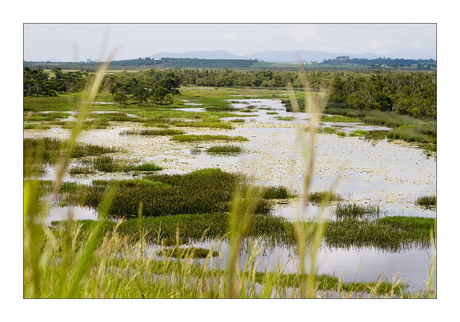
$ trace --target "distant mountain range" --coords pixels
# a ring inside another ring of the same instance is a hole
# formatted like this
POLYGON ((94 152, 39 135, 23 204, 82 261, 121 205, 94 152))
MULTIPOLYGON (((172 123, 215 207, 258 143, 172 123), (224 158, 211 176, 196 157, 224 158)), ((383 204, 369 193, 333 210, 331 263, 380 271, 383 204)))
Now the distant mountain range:
POLYGON ((224 50, 206 51, 193 51, 181 53, 162 52, 149 56, 151 59, 170 58, 186 58, 209 59, 255 59, 270 62, 294 62, 298 61, 298 57, 303 61, 322 61, 325 59, 333 59, 339 56, 350 56, 350 58, 360 58, 373 59, 381 57, 386 58, 419 59, 432 59, 436 60, 436 47, 426 47, 428 48, 402 50, 385 55, 379 55, 371 53, 361 54, 339 53, 332 53, 321 51, 293 50, 289 51, 268 51, 256 53, 248 55, 236 55, 224 50))

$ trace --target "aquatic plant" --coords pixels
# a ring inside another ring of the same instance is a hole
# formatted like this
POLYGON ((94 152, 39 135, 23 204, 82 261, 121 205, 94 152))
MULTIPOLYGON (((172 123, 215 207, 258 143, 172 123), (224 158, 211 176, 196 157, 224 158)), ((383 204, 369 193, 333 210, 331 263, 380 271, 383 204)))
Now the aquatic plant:
POLYGON ((243 150, 240 146, 230 145, 219 145, 217 146, 213 146, 211 147, 206 149, 205 151, 210 154, 239 154, 243 152, 243 150))
POLYGON ((334 213, 339 218, 355 218, 359 217, 361 218, 365 216, 379 216, 381 211, 379 205, 368 205, 364 206, 356 203, 347 203, 343 204, 338 204, 334 213))
POLYGON ((426 196, 422 196, 417 198, 415 202, 416 205, 422 206, 426 208, 430 208, 431 207, 436 206, 437 200, 436 195, 430 195, 426 196))
POLYGON ((333 192, 334 191, 317 191, 308 194, 308 201, 312 203, 317 205, 325 203, 326 204, 335 201, 341 201, 342 197, 338 194, 333 192))

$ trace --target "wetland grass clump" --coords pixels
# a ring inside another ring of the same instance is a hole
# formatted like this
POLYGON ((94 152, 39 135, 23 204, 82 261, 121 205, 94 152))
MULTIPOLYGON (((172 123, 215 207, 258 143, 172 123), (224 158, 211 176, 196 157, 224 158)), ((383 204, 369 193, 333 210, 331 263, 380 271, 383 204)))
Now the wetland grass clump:
POLYGON ((262 195, 261 193, 262 198, 267 199, 286 199, 291 198, 296 196, 297 195, 293 192, 289 191, 286 187, 282 186, 277 186, 273 187, 266 187, 262 188, 262 195))
POLYGON ((359 204, 353 203, 347 203, 345 204, 338 204, 336 209, 334 213, 338 219, 343 218, 362 218, 366 216, 379 216, 381 212, 379 205, 370 205, 364 206, 359 204))
POLYGON ((430 195, 428 196, 422 196, 417 198, 415 202, 416 205, 421 206, 422 206, 428 209, 428 208, 435 207, 437 202, 437 198, 436 195, 430 195))
POLYGON ((226 141, 249 141, 246 137, 240 136, 215 135, 176 135, 172 137, 172 141, 173 140, 181 142, 186 142, 207 141, 213 141, 217 140, 226 141))
POLYGON ((270 111, 271 112, 266 112, 266 114, 271 115, 278 115, 279 113, 278 112, 270 111))
MULTIPOLYGON (((93 181, 92 185, 85 187, 87 197, 83 204, 78 205, 95 208, 100 202, 107 186, 110 182, 116 183, 117 188, 109 214, 116 218, 136 218, 138 214, 138 207, 142 203, 143 217, 155 217, 168 215, 214 213, 228 212, 233 193, 235 189, 248 186, 241 175, 223 172, 218 169, 202 169, 187 174, 179 175, 155 174, 145 175, 141 181, 124 180, 118 181, 93 181)), ((259 214, 268 214, 272 207, 271 203, 256 195, 249 201, 255 204, 254 213, 259 214)), ((282 188, 278 187, 273 190, 279 193, 275 197, 285 198, 291 195, 282 188)), ((114 170, 112 166, 105 171, 114 170)))
POLYGON ((341 131, 337 131, 336 134, 340 137, 346 137, 347 136, 345 132, 341 131))
POLYGON ((221 154, 236 155, 241 153, 245 151, 239 146, 233 145, 217 145, 206 149, 205 152, 209 154, 221 154))
POLYGON ((229 120, 229 122, 240 123, 244 123, 247 121, 244 119, 231 119, 233 120, 229 120))
POLYGON ((311 203, 316 205, 325 204, 336 201, 341 201, 342 197, 338 194, 337 194, 332 191, 316 191, 318 192, 313 192, 308 194, 308 199, 311 203))

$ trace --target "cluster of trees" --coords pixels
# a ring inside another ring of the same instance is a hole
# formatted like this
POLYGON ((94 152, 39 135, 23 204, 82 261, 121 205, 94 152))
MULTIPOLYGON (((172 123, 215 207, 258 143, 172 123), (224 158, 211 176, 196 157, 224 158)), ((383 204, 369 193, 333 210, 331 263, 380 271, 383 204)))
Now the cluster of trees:
POLYGON ((61 69, 56 67, 51 70, 51 72, 54 76, 50 78, 50 74, 40 69, 31 69, 28 67, 24 67, 23 72, 23 92, 24 96, 36 96, 40 95, 51 96, 55 96, 59 93, 74 93, 81 92, 85 87, 87 83, 91 80, 93 76, 86 72, 77 71, 75 72, 68 72, 64 73, 61 69))
POLYGON ((395 68, 402 67, 410 67, 414 65, 419 69, 429 69, 436 68, 437 64, 436 60, 430 59, 426 60, 418 59, 419 60, 411 59, 405 59, 379 58, 375 59, 355 58, 351 58, 351 59, 347 56, 341 56, 334 59, 325 59, 321 64, 333 65, 352 64, 362 65, 366 65, 374 67, 378 67, 384 65, 395 68))
POLYGON ((424 116, 436 119, 437 81, 435 72, 389 72, 375 71, 371 73, 335 73, 330 86, 330 102, 338 103, 350 108, 365 110, 373 110, 390 111, 399 114, 407 114, 417 117, 424 116))
POLYGON ((179 90, 181 83, 181 79, 177 73, 172 70, 162 71, 163 72, 153 69, 132 73, 125 72, 107 75, 106 75, 102 83, 102 88, 112 93, 115 100, 121 103, 126 100, 129 95, 141 103, 146 102, 150 99, 155 103, 160 104, 169 104, 173 103, 175 95, 179 94, 179 90))

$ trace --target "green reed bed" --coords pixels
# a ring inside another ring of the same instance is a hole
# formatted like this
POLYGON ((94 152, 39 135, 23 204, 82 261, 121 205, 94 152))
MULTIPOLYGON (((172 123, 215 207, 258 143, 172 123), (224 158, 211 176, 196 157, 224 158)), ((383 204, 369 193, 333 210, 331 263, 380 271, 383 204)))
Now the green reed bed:
POLYGON ((436 195, 429 195, 427 196, 422 196, 417 198, 415 202, 416 205, 425 207, 426 208, 435 207, 437 202, 437 198, 436 195))
POLYGON ((123 135, 137 135, 158 136, 164 136, 175 135, 179 135, 185 133, 181 130, 173 129, 157 129, 159 130, 151 129, 148 129, 144 130, 132 130, 122 131, 118 134, 123 135))
POLYGON ((379 205, 368 205, 364 206, 359 204, 353 203, 347 203, 345 204, 338 204, 336 208, 335 212, 334 212, 337 218, 360 218, 372 216, 379 216, 381 212, 379 205))
MULTIPOLYGON (((117 189, 109 215, 115 217, 137 218, 139 206, 142 202, 143 217, 154 217, 167 215, 213 213, 220 213, 229 211, 230 203, 235 189, 247 187, 242 176, 223 172, 218 169, 202 169, 188 174, 180 175, 152 174, 143 176, 142 186, 135 181, 130 180, 93 182, 91 186, 86 186, 85 199, 81 205, 96 208, 100 202, 108 185, 116 183, 117 189)), ((242 198, 240 204, 253 203, 255 213, 266 214, 271 211, 271 204, 265 200, 272 197, 265 191, 264 195, 259 196, 255 195, 248 199, 242 198)), ((275 198, 288 198, 291 194, 284 187, 276 187, 275 191, 279 191, 275 198)))
POLYGON ((308 194, 308 199, 311 203, 316 205, 327 204, 331 202, 337 201, 341 201, 342 199, 341 195, 333 192, 331 191, 316 191, 318 192, 313 192, 308 194))
POLYGON ((206 149, 205 152, 209 154, 227 154, 236 155, 240 154, 244 152, 244 149, 239 146, 233 145, 217 145, 206 149))
POLYGON ((172 141, 173 140, 181 142, 186 142, 207 141, 238 141, 250 141, 246 138, 241 136, 237 136, 217 135, 176 135, 172 137, 172 141))
POLYGON ((409 127, 400 127, 392 130, 387 133, 387 139, 398 139, 403 140, 407 142, 426 143, 436 143, 436 138, 432 136, 427 135, 420 132, 419 128, 411 126, 409 127))
POLYGON ((338 131, 336 132, 337 136, 342 137, 346 137, 347 136, 345 132, 341 131, 338 131))
POLYGON ((232 119, 234 120, 229 120, 229 122, 240 123, 244 123, 247 121, 244 119, 232 119))

